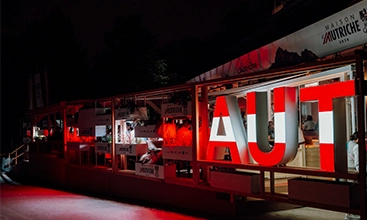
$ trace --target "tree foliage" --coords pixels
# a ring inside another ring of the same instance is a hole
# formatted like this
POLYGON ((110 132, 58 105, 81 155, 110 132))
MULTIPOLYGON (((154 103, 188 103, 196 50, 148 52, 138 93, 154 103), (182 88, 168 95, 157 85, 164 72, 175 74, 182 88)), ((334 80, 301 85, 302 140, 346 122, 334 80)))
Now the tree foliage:
POLYGON ((139 15, 131 15, 127 17, 117 17, 112 30, 105 34, 105 41, 106 47, 104 51, 98 55, 96 64, 92 71, 93 81, 98 83, 94 86, 97 88, 104 88, 104 90, 95 91, 95 96, 107 96, 121 94, 159 87, 167 84, 169 78, 165 75, 166 69, 166 63, 164 59, 160 57, 155 46, 155 36, 148 32, 142 24, 139 15))
POLYGON ((2 0, 1 3, 1 27, 2 33, 10 31, 14 31, 16 28, 17 21, 19 14, 19 8, 20 8, 17 1, 11 0, 2 0))
POLYGON ((60 7, 57 7, 48 15, 42 20, 34 22, 28 25, 27 30, 22 35, 21 43, 24 47, 22 61, 24 66, 24 70, 32 75, 45 71, 48 73, 49 86, 49 95, 51 103, 82 98, 87 85, 88 71, 86 50, 81 47, 80 43, 76 40, 74 30, 69 18, 64 15, 60 7))
POLYGON ((184 83, 188 80, 192 78, 197 75, 202 68, 202 64, 207 60, 205 50, 205 43, 195 37, 186 37, 181 40, 172 42, 165 47, 162 51, 163 57, 166 57, 168 65, 168 71, 171 76, 171 80, 172 84, 184 83))

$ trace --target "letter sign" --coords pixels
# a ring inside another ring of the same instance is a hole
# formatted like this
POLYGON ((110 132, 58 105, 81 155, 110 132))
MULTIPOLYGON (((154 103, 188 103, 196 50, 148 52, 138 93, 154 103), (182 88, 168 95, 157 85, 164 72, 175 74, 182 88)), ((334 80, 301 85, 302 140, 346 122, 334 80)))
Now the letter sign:
MULTIPOLYGON (((221 96, 217 97, 208 149, 207 160, 215 160, 222 159, 216 155, 217 148, 228 148, 230 151, 232 163, 249 164, 252 159, 261 165, 268 166, 274 166, 280 164, 285 164, 292 161, 296 157, 298 146, 298 119, 297 90, 293 87, 280 87, 274 89, 274 126, 275 142, 274 147, 270 147, 267 138, 268 133, 267 128, 268 115, 267 114, 267 92, 251 92, 247 93, 247 136, 242 121, 236 96, 221 96)), ((340 82, 318 86, 301 88, 299 96, 300 102, 318 101, 319 118, 320 170, 335 172, 336 168, 335 160, 345 156, 336 152, 335 145, 334 123, 337 125, 339 120, 345 120, 341 117, 334 117, 333 108, 333 99, 347 97, 356 95, 355 84, 354 80, 340 82)))
MULTIPOLYGON (((355 80, 346 81, 318 86, 302 88, 300 90, 300 102, 313 101, 319 101, 318 109, 319 107, 319 134, 320 156, 320 169, 327 171, 335 171, 335 167, 334 130, 333 107, 333 99, 355 95, 355 80)), ((340 118, 335 118, 337 120, 340 118)), ((338 124, 337 121, 335 123, 338 124)))
POLYGON ((210 136, 207 153, 207 160, 215 160, 217 156, 215 152, 218 152, 218 148, 224 149, 229 148, 231 156, 232 162, 242 164, 247 164, 250 160, 248 152, 246 140, 247 140, 246 134, 244 129, 243 122, 238 105, 237 97, 233 96, 218 96, 216 102, 210 136))
POLYGON ((285 164, 293 160, 296 155, 298 146, 298 122, 297 113, 296 90, 295 88, 285 87, 282 87, 274 89, 274 126, 275 142, 274 147, 270 149, 267 137, 268 132, 267 127, 267 121, 268 117, 267 114, 266 93, 262 92, 251 92, 247 94, 248 108, 247 106, 248 143, 251 156, 259 165, 271 166, 279 164, 285 164))

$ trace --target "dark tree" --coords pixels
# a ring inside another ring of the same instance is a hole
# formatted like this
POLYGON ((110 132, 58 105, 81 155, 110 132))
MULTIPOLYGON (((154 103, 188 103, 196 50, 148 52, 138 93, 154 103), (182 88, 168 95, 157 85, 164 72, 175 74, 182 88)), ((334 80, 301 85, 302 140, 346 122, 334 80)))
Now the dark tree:
POLYGON ((19 10, 20 8, 17 1, 13 0, 2 0, 1 3, 1 26, 2 36, 4 32, 8 33, 9 31, 13 31, 15 30, 17 25, 16 25, 19 13, 19 10))
POLYGON ((20 55, 21 47, 19 44, 19 37, 14 32, 16 29, 16 25, 18 17, 19 7, 16 1, 4 0, 1 4, 2 23, 1 28, 1 90, 1 122, 0 120, 1 128, 1 145, 0 149, 1 153, 8 153, 20 144, 20 140, 19 136, 20 132, 20 117, 25 114, 27 100, 22 95, 26 94, 26 84, 21 80, 24 76, 20 70, 21 68, 21 62, 18 61, 20 55))
MULTIPOLYGON (((26 113, 28 100, 30 93, 27 89, 29 80, 36 74, 47 71, 48 76, 49 100, 49 104, 51 104, 66 100, 73 100, 85 98, 86 94, 84 93, 88 75, 87 59, 85 51, 81 48, 74 35, 74 31, 70 21, 62 12, 60 8, 56 8, 50 14, 45 16, 41 21, 35 21, 29 24, 26 30, 20 33, 13 31, 16 23, 16 17, 9 16, 6 21, 7 26, 2 26, 1 41, 2 45, 1 68, 1 103, 2 107, 1 118, 6 120, 6 125, 2 120, 1 140, 2 152, 7 149, 13 149, 21 144, 22 138, 20 130, 22 126, 21 122, 26 113)), ((4 4, 1 9, 2 11, 15 11, 13 15, 16 15, 17 5, 11 4, 4 4), (10 8, 2 8, 5 6, 10 8)))
POLYGON ((209 55, 208 51, 206 48, 206 42, 204 42, 195 37, 185 37, 183 40, 177 41, 172 42, 162 49, 162 55, 167 61, 167 75, 169 75, 170 83, 171 85, 176 84, 181 84, 207 70, 205 65, 208 60, 207 58, 209 55))
POLYGON ((148 32, 142 24, 139 15, 132 15, 127 17, 118 17, 115 22, 112 30, 105 34, 106 49, 97 57, 95 66, 93 69, 93 81, 98 83, 95 86, 95 97, 101 97, 115 95, 160 87, 167 84, 166 67, 165 60, 159 57, 155 45, 155 36, 148 32))
POLYGON ((60 101, 75 100, 87 97, 88 82, 88 71, 86 50, 82 49, 81 45, 75 38, 75 32, 69 18, 65 16, 59 7, 57 7, 41 21, 30 23, 26 32, 22 34, 23 55, 22 59, 24 71, 32 75, 46 71, 48 75, 49 101, 52 104, 60 101))

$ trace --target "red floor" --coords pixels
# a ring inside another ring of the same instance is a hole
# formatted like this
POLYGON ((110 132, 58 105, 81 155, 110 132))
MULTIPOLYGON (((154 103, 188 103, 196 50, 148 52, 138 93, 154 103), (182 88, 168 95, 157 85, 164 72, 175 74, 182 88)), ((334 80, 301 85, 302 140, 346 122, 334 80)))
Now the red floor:
POLYGON ((128 220, 178 220, 183 219, 187 220, 194 219, 209 219, 213 220, 216 219, 259 220, 267 219, 278 220, 316 220, 320 219, 327 220, 333 220, 344 219, 345 214, 343 213, 305 207, 295 208, 286 210, 267 212, 252 215, 235 217, 211 216, 204 213, 186 214, 181 210, 163 209, 151 204, 147 205, 130 201, 117 201, 98 198, 38 186, 17 184, 10 179, 5 179, 7 175, 1 174, 0 183, 0 220, 11 220, 44 220, 42 219, 62 220, 66 219, 79 220, 117 219, 128 220))
POLYGON ((35 186, 19 185, 14 185, 7 183, 1 184, 1 200, 0 219, 15 219, 13 220, 32 219, 38 220, 47 219, 51 219, 55 220, 60 219, 87 220, 102 219, 120 219, 137 220, 144 219, 148 220, 183 219, 206 219, 168 211, 132 204, 96 198, 71 193, 52 189, 35 186))

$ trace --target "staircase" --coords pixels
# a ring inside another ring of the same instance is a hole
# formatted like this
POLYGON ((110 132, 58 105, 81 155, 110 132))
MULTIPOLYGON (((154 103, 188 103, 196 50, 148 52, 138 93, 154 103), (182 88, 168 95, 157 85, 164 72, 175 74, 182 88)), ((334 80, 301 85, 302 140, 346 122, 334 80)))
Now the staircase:
POLYGON ((28 144, 23 144, 10 153, 1 157, 1 167, 0 180, 1 184, 7 183, 11 183, 12 184, 16 183, 16 182, 12 180, 27 180, 28 176, 28 166, 26 165, 29 161, 29 148, 28 144))
POLYGON ((28 147, 28 145, 25 145, 23 144, 10 153, 4 157, 4 155, 1 159, 1 172, 10 172, 14 166, 15 166, 22 161, 27 162, 29 162, 28 147))

